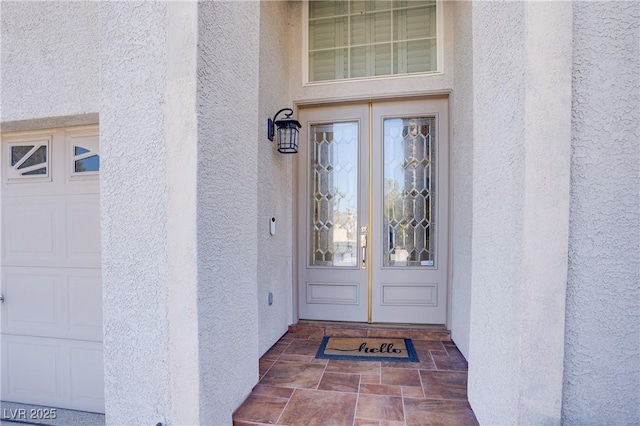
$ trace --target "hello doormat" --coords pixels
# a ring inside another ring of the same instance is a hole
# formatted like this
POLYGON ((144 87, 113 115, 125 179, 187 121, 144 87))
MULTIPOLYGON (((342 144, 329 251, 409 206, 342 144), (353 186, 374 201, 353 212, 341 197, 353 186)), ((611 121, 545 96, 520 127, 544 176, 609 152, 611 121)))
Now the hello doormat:
POLYGON ((316 355, 316 358, 326 359, 345 360, 382 361, 396 361, 417 362, 419 361, 411 339, 393 338, 342 337, 324 336, 323 340, 316 355))

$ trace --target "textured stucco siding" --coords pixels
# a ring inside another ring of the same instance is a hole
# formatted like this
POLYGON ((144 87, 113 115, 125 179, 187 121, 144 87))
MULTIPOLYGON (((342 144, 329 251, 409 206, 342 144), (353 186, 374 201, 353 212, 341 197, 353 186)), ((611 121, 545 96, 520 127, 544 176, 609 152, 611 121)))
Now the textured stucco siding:
POLYGON ((290 2, 260 2, 261 13, 260 20, 259 114, 257 123, 258 137, 257 143, 258 157, 258 207, 256 229, 258 240, 257 276, 259 328, 259 352, 261 356, 287 331, 287 326, 293 322, 293 285, 292 281, 293 257, 293 185, 295 181, 293 167, 293 163, 298 156, 278 153, 274 142, 270 142, 266 136, 266 122, 281 108, 294 107, 289 96, 288 35, 288 27, 282 24, 283 17, 291 16, 290 10, 295 6, 290 2), (271 217, 276 217, 276 233, 272 237, 269 232, 269 221, 271 217), (268 294, 273 292, 273 305, 268 305, 268 294))
POLYGON ((567 266, 569 203, 569 165, 571 117, 571 4, 566 2, 545 3, 539 2, 478 2, 473 4, 473 211, 471 332, 469 352, 469 400, 481 424, 556 424, 560 422, 564 339, 564 308, 567 266))
POLYGON ((565 365, 563 403, 563 423, 572 425, 603 424, 640 424, 640 133, 640 23, 640 6, 638 2, 574 2, 573 95, 571 179, 570 253, 567 295, 565 365))
POLYGON ((451 232, 451 300, 450 326, 452 338, 465 357, 469 360, 470 317, 471 299, 472 220, 473 168, 473 43, 471 27, 471 3, 465 1, 455 2, 453 19, 454 25, 454 90, 451 102, 451 169, 452 195, 450 216, 452 221, 451 232))
POLYGON ((486 424, 511 424, 517 419, 517 393, 514 387, 519 379, 518 325, 520 321, 520 308, 515 302, 519 296, 517 285, 523 278, 520 268, 523 254, 521 247, 523 220, 517 213, 522 211, 524 202, 521 190, 524 184, 524 157, 524 108, 521 102, 525 95, 523 55, 524 49, 522 3, 474 3, 472 19, 474 50, 486 54, 473 56, 474 97, 473 112, 473 171, 472 290, 469 371, 469 400, 480 422, 486 424), (488 35, 486 29, 494 26, 500 21, 501 31, 488 35))
POLYGON ((165 203, 166 175, 166 145, 164 129, 167 122, 164 87, 166 83, 166 5, 157 4, 153 7, 145 7, 140 4, 104 2, 100 4, 101 35, 101 91, 100 98, 102 262, 103 267, 104 342, 106 418, 108 424, 154 424, 170 420, 170 388, 168 314, 167 212, 165 203))
MULTIPOLYGON (((1 27, 0 49, 1 75, 0 120, 4 122, 93 113, 98 112, 99 100, 99 31, 98 18, 99 2, 44 2, 2 1, 0 5, 1 11, 1 27)), ((49 122, 48 124, 86 124, 72 122, 62 123, 49 122)))
POLYGON ((199 6, 198 112, 198 233, 199 327, 201 370, 201 396, 203 400, 201 418, 204 423, 230 424, 232 413, 244 400, 258 380, 258 341, 257 272, 258 238, 255 227, 258 216, 258 144, 264 144, 262 120, 258 113, 259 85, 259 46, 260 2, 201 2, 199 6))
POLYGON ((198 139, 197 128, 197 106, 198 6, 197 2, 168 2, 166 10, 166 62, 165 111, 166 116, 164 128, 166 148, 165 169, 167 185, 165 189, 165 197, 167 246, 169 338, 168 368, 170 373, 170 391, 171 399, 170 424, 195 424, 202 423, 200 415, 202 404, 209 400, 200 395, 199 317, 198 294, 199 286, 197 264, 198 241, 197 230, 197 208, 198 202, 197 181, 200 171, 197 166, 198 139))

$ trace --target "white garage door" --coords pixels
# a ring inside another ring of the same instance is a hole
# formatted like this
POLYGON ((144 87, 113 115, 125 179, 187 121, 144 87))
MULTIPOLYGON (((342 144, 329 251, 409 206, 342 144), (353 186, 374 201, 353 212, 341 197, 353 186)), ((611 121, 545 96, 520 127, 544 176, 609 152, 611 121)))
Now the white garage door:
POLYGON ((1 318, 1 350, 2 400, 104 413, 104 403, 99 205, 99 151, 97 126, 91 126, 24 133, 3 134, 0 158, 2 174, 1 199, 1 249, 0 288, 5 301, 0 304, 1 318))

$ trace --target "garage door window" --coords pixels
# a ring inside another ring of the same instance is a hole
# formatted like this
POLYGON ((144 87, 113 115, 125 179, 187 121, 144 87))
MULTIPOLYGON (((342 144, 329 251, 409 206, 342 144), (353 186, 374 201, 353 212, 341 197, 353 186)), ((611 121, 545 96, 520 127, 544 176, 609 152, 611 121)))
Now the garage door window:
POLYGON ((82 176, 93 176, 97 175, 100 169, 99 144, 97 135, 85 134, 80 133, 71 135, 68 139, 71 169, 71 178, 79 178, 82 176))
POLYGON ((99 156, 94 154, 89 150, 85 148, 81 147, 75 147, 74 152, 74 173, 99 172, 99 156))
POLYGON ((49 167, 49 160, 48 155, 49 143, 48 139, 34 141, 20 142, 9 144, 10 158, 10 166, 8 176, 9 180, 15 180, 39 178, 44 178, 48 177, 49 167))

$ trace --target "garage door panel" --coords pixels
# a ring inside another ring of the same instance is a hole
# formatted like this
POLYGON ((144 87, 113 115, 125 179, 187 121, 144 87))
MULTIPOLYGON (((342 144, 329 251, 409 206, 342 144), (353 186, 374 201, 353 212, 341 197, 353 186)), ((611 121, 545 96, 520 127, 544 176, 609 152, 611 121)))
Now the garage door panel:
POLYGON ((85 195, 84 196, 76 197, 71 201, 67 202, 66 209, 66 223, 67 261, 70 266, 83 267, 100 267, 101 255, 99 195, 85 195))
POLYGON ((76 344, 71 350, 71 399, 80 403, 100 406, 104 398, 103 375, 87 374, 87 372, 98 371, 103 371, 103 352, 101 347, 83 346, 76 344))
POLYGON ((3 360, 3 376, 8 379, 3 381, 3 399, 13 401, 32 395, 43 401, 57 401, 62 399, 63 387, 60 376, 64 367, 63 362, 63 349, 52 339, 25 338, 21 336, 8 336, 3 339, 3 344, 6 356, 3 360), (5 364, 11 366, 11 368, 5 368, 5 364))
POLYGON ((2 341, 2 350, 5 355, 2 359, 2 400, 31 404, 104 413, 104 393, 103 352, 101 343, 36 337, 4 335, 2 341))
POLYGON ((2 134, 0 156, 1 213, 0 234, 0 292, 6 297, 0 306, 1 356, 2 400, 87 411, 104 412, 103 347, 99 182, 99 138, 97 125, 2 134), (46 173, 35 176, 20 172, 23 158, 33 162, 40 161, 46 173), (15 173, 8 173, 12 166, 15 173))
POLYGON ((95 309, 102 306, 102 292, 101 279, 99 270, 87 270, 84 274, 80 274, 75 270, 68 278, 69 325, 70 331, 74 336, 81 337, 88 340, 102 341, 102 309, 95 309))
POLYGON ((3 294, 7 303, 3 304, 2 314, 3 318, 2 329, 3 333, 42 335, 42 336, 55 335, 63 325, 63 320, 61 316, 61 302, 64 284, 61 275, 56 271, 36 273, 32 270, 20 270, 12 269, 10 273, 3 271, 3 294))
POLYGON ((47 337, 54 337, 102 342, 102 291, 100 269, 7 267, 2 270, 2 291, 6 301, 2 306, 2 333, 20 335, 47 337))
POLYGON ((13 199, 3 200, 3 222, 2 227, 5 238, 3 238, 3 264, 55 265, 59 258, 59 247, 56 236, 57 208, 56 202, 52 199, 40 200, 28 198, 24 199, 13 199))

